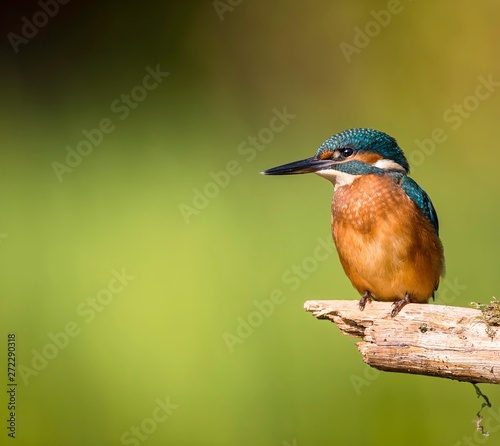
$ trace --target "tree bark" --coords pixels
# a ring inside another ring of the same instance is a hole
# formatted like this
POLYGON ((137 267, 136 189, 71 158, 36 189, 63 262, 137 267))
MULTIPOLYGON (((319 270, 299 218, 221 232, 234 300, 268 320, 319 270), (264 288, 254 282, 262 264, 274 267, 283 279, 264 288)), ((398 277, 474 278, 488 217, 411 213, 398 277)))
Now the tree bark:
POLYGON ((368 302, 364 311, 360 311, 357 300, 332 300, 330 301, 306 301, 305 309, 319 319, 329 319, 337 325, 343 334, 362 339, 357 345, 364 362, 380 370, 395 372, 427 375, 475 383, 500 384, 500 335, 496 334, 497 328, 488 324, 482 312, 476 309, 428 304, 407 304, 395 318, 390 317, 391 303, 383 302, 368 302))

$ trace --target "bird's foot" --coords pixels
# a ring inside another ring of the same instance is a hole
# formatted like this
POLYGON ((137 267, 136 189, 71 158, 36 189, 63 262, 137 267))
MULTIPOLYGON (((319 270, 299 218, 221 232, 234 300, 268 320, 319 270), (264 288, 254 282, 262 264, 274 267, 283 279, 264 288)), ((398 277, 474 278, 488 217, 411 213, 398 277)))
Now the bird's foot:
POLYGON ((359 302, 359 307, 361 311, 363 311, 367 302, 371 302, 372 298, 372 297, 369 291, 365 291, 359 302))
POLYGON ((394 318, 401 310, 406 305, 411 302, 408 293, 406 293, 404 299, 397 301, 392 304, 393 308, 390 314, 394 318))

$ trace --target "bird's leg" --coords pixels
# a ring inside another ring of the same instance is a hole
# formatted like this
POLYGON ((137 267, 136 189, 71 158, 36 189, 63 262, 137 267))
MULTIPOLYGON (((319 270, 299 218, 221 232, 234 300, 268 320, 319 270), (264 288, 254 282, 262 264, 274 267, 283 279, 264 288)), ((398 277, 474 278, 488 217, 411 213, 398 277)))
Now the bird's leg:
POLYGON ((393 308, 391 312, 391 317, 395 317, 400 311, 404 306, 411 302, 410 298, 408 293, 406 293, 404 299, 397 301, 393 303, 393 308))
POLYGON ((371 293, 367 290, 366 290, 361 298, 359 302, 359 307, 361 311, 363 311, 367 302, 371 302, 372 298, 371 293))

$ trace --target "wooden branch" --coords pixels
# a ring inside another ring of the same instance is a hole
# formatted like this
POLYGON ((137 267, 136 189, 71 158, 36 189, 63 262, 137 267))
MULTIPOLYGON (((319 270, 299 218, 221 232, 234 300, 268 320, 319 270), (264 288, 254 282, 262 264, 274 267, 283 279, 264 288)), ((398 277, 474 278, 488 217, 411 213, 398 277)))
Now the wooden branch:
POLYGON ((383 302, 368 302, 364 311, 360 311, 357 300, 341 300, 339 301, 306 301, 305 309, 319 319, 329 319, 336 324, 343 334, 363 339, 357 345, 364 361, 372 367, 386 371, 427 375, 475 383, 500 383, 500 333, 495 337, 495 327, 488 326, 481 311, 476 309, 429 304, 407 304, 395 318, 390 317, 391 303, 383 302))

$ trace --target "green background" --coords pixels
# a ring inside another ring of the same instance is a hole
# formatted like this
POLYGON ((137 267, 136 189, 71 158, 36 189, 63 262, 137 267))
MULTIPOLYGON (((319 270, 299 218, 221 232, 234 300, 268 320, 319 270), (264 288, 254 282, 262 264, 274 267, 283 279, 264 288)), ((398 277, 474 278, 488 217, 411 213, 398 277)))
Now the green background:
MULTIPOLYGON (((460 284, 436 301, 466 307, 470 301, 488 302, 499 291, 498 256, 499 183, 498 119, 500 92, 497 85, 473 99, 481 76, 500 82, 498 2, 376 2, 224 1, 216 8, 212 2, 73 2, 66 4, 29 40, 13 49, 7 33, 20 34, 24 17, 31 19, 41 6, 30 1, 3 14, 1 61, 0 257, 2 264, 0 325, 4 334, 16 332, 18 353, 17 445, 109 445, 113 444, 184 445, 459 445, 468 437, 479 445, 500 443, 500 419, 489 418, 490 438, 475 435, 473 420, 480 404, 471 385, 434 378, 375 372, 363 364, 352 339, 342 336, 334 326, 303 311, 307 299, 359 299, 342 270, 335 252, 317 261, 311 260, 320 240, 329 241, 331 185, 316 176, 277 178, 257 175, 265 168, 311 156, 326 137, 349 127, 374 127, 395 136, 412 164, 412 175, 432 197, 440 218, 449 282, 460 284), (85 150, 83 130, 93 131, 107 117, 115 128, 59 178, 53 163, 66 164, 67 148, 85 150), (150 91, 140 90, 145 74, 158 66, 170 75, 150 91), (128 108, 126 119, 111 107, 132 91, 147 94, 128 108), (275 109, 294 115, 280 132, 267 132, 275 109), (148 421, 159 409, 158 400, 176 405, 160 422, 148 421), (108 290, 114 272, 133 276, 125 286, 108 290), (293 265, 309 269, 308 276, 290 283, 293 265), (251 137, 266 139, 254 153, 246 152, 251 137), (284 292, 272 309, 264 303, 276 289, 284 292), (151 432, 134 443, 132 426, 151 432), (257 305, 264 305, 265 317, 256 313, 257 305), (237 328, 250 319, 255 327, 237 328), (440 142, 422 142, 438 134, 440 142), (214 185, 214 173, 224 186, 214 185), (379 13, 391 7, 398 13, 379 13)), ((483 385, 497 414, 500 406, 500 389, 483 385)), ((8 417, 5 399, 1 417, 8 417)), ((3 428, 2 441, 9 441, 3 428)))

